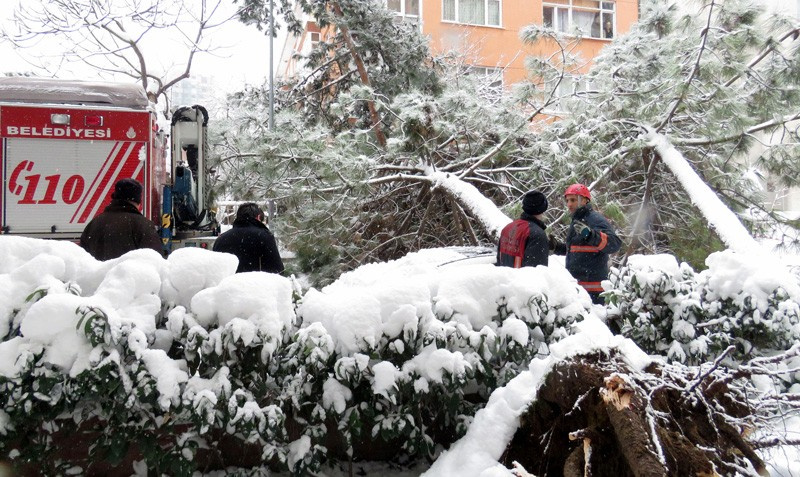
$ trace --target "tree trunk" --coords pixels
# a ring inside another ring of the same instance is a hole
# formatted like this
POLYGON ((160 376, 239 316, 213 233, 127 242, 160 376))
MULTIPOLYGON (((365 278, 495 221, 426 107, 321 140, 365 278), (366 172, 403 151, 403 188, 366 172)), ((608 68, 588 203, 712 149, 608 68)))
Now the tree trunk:
MULTIPOLYGON (((355 64, 360 76, 362 83, 367 86, 371 86, 369 76, 363 61, 356 47, 348 28, 340 24, 336 25, 341 32, 343 37, 349 48, 355 64)), ((368 99, 367 104, 370 115, 371 122, 377 141, 383 149, 386 145, 386 139, 382 130, 380 118, 375 107, 374 101, 368 99)), ((343 15, 341 8, 337 2, 332 2, 332 7, 336 15, 341 18, 343 15)))
POLYGON ((634 393, 632 387, 619 375, 613 375, 606 379, 606 388, 599 391, 605 405, 605 408, 625 459, 636 477, 666 477, 667 473, 664 465, 654 451, 653 444, 660 448, 660 442, 651 442, 652 437, 643 418, 645 405, 641 398, 634 393))

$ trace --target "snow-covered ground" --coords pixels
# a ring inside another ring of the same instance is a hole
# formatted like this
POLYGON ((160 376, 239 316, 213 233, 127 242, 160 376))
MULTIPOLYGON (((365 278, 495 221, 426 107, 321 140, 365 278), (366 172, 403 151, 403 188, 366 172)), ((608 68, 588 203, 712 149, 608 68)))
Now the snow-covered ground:
MULTIPOLYGON (((0 375, 13 376, 21 367, 20 357, 44 351, 46 361, 74 376, 93 364, 93 349, 86 337, 75 330, 80 318, 75 309, 90 306, 104 310, 112 331, 131 330, 141 359, 157 379, 163 406, 179 398, 183 388, 214 385, 208 380, 193 379, 179 363, 166 356, 175 330, 189 323, 233 325, 242 337, 254 336, 261 332, 274 335, 297 319, 290 299, 297 282, 266 273, 233 274, 238 264, 234 256, 200 249, 179 249, 166 260, 151 250, 137 250, 117 259, 99 263, 73 243, 0 236, 0 344, 0 375), (166 329, 157 327, 156 318, 164 306, 172 307, 166 329), (46 297, 30 305, 26 300, 34 289, 48 292, 46 297), (22 336, 5 336, 17 324, 22 336), (80 289, 78 294, 70 293, 70 287, 80 289)), ((299 313, 305 327, 321 323, 334 339, 337 350, 343 354, 355 354, 384 335, 397 336, 413 317, 431 313, 430 303, 435 302, 436 312, 449 312, 476 331, 489 324, 480 321, 496 312, 495 295, 515 296, 523 288, 545 289, 559 306, 581 311, 586 317, 571 336, 551 346, 549 356, 531 361, 529 368, 492 395, 487 406, 477 414, 466 435, 438 457, 432 467, 397 470, 379 463, 356 464, 355 470, 371 475, 404 476, 423 474, 427 476, 512 476, 511 472, 497 462, 517 428, 519 416, 531 402, 548 369, 569 356, 601 349, 619 349, 633 369, 641 369, 650 359, 630 340, 611 334, 602 321, 602 309, 591 306, 588 296, 565 271, 562 260, 552 260, 549 267, 516 270, 493 267, 494 256, 454 249, 424 250, 390 263, 367 265, 345 275, 325 289, 305 291, 299 313)), ((786 447, 767 457, 774 476, 800 476, 800 450, 786 447)), ((436 371, 460 364, 436 355, 414 363, 435 378, 436 371)), ((399 371, 376 366, 375 393, 386 392, 399 371)), ((528 339, 528 330, 509 325, 496 331, 521 342, 528 339)), ((731 270, 727 277, 733 282, 752 283, 753 269, 731 270)), ((786 420, 787 435, 800 439, 800 419, 786 420)), ((328 476, 347 475, 347 469, 327 469, 328 476)), ((347 398, 332 392, 326 396, 333 402, 347 398)), ((6 425, 4 413, 0 413, 0 430, 6 425)), ((762 266, 781 266, 774 262, 762 266)))

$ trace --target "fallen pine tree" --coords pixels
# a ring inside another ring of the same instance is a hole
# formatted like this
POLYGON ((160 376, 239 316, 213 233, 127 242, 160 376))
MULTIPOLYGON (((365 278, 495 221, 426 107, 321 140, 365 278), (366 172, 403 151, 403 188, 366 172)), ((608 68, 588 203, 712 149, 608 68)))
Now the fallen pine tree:
POLYGON ((594 316, 574 325, 575 333, 549 347, 549 356, 531 361, 529 368, 492 393, 485 407, 477 412, 465 436, 457 441, 434 462, 425 477, 449 475, 523 477, 568 476, 720 476, 794 475, 800 443, 795 430, 800 409, 798 392, 782 392, 782 379, 797 370, 789 366, 800 354, 800 343, 785 351, 739 363, 733 358, 735 346, 728 347, 713 361, 696 366, 668 362, 663 356, 648 355, 631 340, 614 334, 594 316))
POLYGON ((770 475, 755 449, 763 447, 764 441, 750 440, 762 419, 775 413, 777 407, 792 408, 792 399, 785 395, 779 400, 758 394, 747 379, 760 374, 770 374, 768 365, 797 356, 798 346, 786 353, 772 358, 760 358, 734 370, 720 366, 726 352, 715 362, 701 368, 653 363, 641 371, 633 368, 615 350, 578 355, 555 364, 543 381, 534 400, 520 419, 520 425, 500 461, 505 465, 514 468, 518 476, 661 476, 770 475))

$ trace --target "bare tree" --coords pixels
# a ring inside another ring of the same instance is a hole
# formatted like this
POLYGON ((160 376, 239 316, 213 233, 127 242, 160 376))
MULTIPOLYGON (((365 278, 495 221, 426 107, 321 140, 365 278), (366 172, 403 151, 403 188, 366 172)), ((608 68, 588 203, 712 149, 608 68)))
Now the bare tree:
MULTIPOLYGON (((24 49, 45 42, 55 41, 62 49, 54 55, 60 60, 59 69, 63 64, 76 62, 85 64, 97 70, 101 75, 129 77, 142 84, 152 101, 157 102, 176 83, 189 77, 194 59, 198 53, 210 53, 216 49, 209 37, 209 32, 233 19, 236 12, 226 13, 223 0, 209 0, 165 2, 158 0, 40 0, 19 5, 15 11, 13 29, 4 29, 0 34, 0 38, 24 49)), ((42 63, 46 58, 31 58, 34 66, 52 73, 53 66, 42 63)))

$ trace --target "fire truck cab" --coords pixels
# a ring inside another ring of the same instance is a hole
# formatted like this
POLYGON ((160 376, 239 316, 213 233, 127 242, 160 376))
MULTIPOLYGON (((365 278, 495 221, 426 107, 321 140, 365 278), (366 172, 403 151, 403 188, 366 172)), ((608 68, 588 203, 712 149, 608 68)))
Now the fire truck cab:
POLYGON ((199 106, 185 108, 173 125, 180 145, 172 150, 175 163, 168 174, 167 156, 168 142, 167 132, 160 128, 154 108, 140 85, 21 77, 0 78, 0 157, 3 188, 0 198, 0 233, 78 241, 85 225, 108 205, 116 180, 133 177, 144 185, 142 213, 159 228, 166 254, 184 238, 213 234, 216 229, 213 217, 205 211, 207 192, 205 168, 207 113, 199 106), (190 170, 194 174, 185 178, 184 169, 190 170), (176 221, 174 211, 180 209, 180 215, 176 221))

